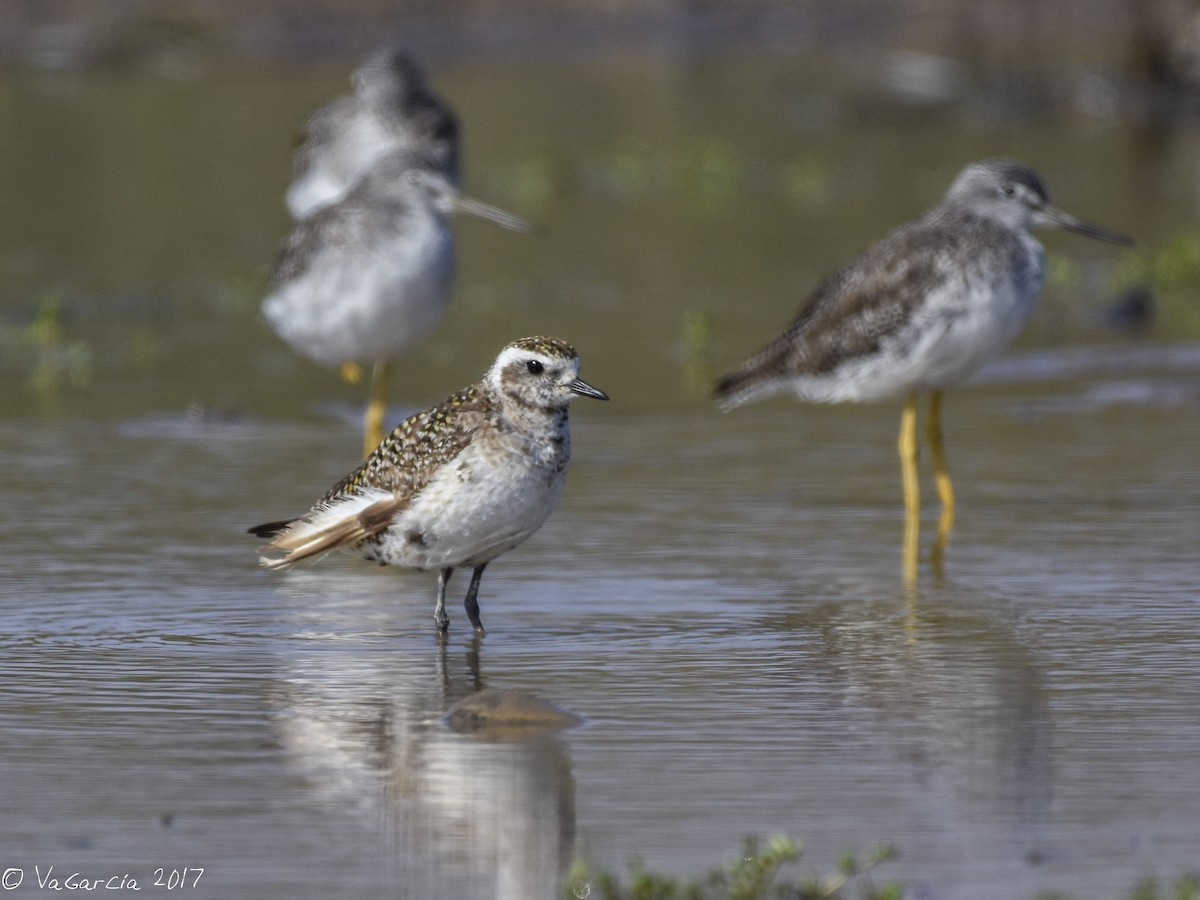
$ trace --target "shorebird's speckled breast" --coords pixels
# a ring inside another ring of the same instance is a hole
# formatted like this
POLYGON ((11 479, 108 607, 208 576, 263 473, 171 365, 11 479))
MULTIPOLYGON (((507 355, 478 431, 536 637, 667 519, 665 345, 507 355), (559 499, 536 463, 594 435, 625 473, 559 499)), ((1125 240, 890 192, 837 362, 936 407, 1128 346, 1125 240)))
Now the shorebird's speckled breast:
POLYGON ((565 409, 545 430, 533 433, 516 429, 504 418, 488 416, 456 456, 432 472, 428 482, 412 498, 387 530, 354 548, 370 561, 421 569, 481 565, 523 542, 543 524, 554 508, 563 487, 571 449, 565 409))
POLYGON ((1029 232, 997 231, 987 252, 946 265, 946 278, 933 285, 912 303, 902 325, 880 336, 876 352, 847 357, 832 371, 816 376, 797 375, 791 387, 802 399, 827 402, 880 400, 900 396, 915 390, 941 389, 960 382, 1001 352, 1024 327, 1036 304, 1044 280, 1044 250, 1029 232))

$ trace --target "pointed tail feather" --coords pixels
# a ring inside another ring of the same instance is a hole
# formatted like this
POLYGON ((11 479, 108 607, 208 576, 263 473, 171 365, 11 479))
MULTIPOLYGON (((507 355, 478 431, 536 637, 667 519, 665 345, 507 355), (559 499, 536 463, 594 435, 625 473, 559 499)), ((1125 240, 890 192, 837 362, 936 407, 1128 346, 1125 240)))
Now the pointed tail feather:
POLYGON ((282 530, 262 535, 273 538, 258 549, 261 565, 271 569, 284 569, 299 561, 332 549, 351 545, 384 531, 408 502, 389 491, 377 489, 362 489, 319 506, 307 514, 285 525, 282 530))
POLYGON ((728 411, 754 398, 779 391, 780 387, 775 379, 765 378, 763 372, 756 367, 752 367, 748 365, 736 371, 725 375, 718 379, 714 387, 713 396, 723 411, 728 411))
POLYGON ((254 535, 261 538, 272 538, 290 526, 296 520, 292 519, 287 519, 261 524, 247 529, 247 533, 254 535))
POLYGON ((723 409, 727 410, 738 404, 737 396, 739 392, 739 386, 745 378, 741 373, 736 372, 727 374, 719 378, 714 386, 713 397, 723 409))

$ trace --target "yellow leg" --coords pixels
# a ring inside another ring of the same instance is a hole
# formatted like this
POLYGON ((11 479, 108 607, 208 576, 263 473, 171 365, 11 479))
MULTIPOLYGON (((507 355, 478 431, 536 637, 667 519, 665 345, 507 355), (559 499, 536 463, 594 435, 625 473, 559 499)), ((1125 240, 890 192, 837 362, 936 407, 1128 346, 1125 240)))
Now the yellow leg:
POLYGON ((955 498, 953 487, 946 464, 941 426, 941 410, 942 392, 939 390, 932 393, 927 424, 927 439, 937 488, 942 507, 938 526, 937 537, 931 553, 931 560, 935 573, 940 576, 943 568, 944 554, 954 522, 955 498))
POLYGON ((374 365, 372 372, 370 399, 366 410, 364 432, 364 457, 370 454, 383 440, 383 421, 386 410, 388 387, 392 368, 387 362, 379 362, 374 365))
POLYGON ((340 367, 340 372, 342 379, 351 384, 356 384, 361 383, 363 376, 363 371, 360 365, 355 362, 345 362, 340 367))
POLYGON ((919 550, 920 499, 917 467, 918 455, 917 432, 917 395, 915 391, 907 397, 903 408, 898 443, 901 466, 905 513, 905 524, 903 550, 903 568, 906 584, 913 585, 917 578, 919 550))

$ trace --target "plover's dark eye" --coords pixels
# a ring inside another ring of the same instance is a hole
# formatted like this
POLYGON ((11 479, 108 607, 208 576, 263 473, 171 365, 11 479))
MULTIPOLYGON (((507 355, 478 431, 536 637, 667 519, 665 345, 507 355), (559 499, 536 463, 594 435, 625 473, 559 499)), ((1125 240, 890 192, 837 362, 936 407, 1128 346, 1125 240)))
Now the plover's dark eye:
POLYGON ((538 360, 529 360, 526 365, 528 372, 534 375, 540 375, 544 370, 544 364, 538 360))
POLYGON ((1015 195, 1016 191, 1014 185, 1006 183, 1002 187, 1002 193, 1006 196, 1010 197, 1015 195))

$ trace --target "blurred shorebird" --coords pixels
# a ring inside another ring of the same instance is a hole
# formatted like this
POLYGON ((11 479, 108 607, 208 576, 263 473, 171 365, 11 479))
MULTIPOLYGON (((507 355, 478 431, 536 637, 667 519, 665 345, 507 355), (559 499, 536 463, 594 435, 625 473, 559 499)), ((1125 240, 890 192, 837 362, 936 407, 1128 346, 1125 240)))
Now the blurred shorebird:
POLYGON ((434 160, 417 151, 398 150, 377 161, 347 196, 297 223, 281 247, 262 309, 267 322, 290 346, 322 365, 340 367, 349 381, 361 377, 360 363, 373 363, 371 393, 365 422, 364 455, 381 440, 391 362, 433 330, 443 314, 451 292, 455 266, 454 238, 447 219, 452 212, 475 215, 512 230, 529 231, 531 226, 517 217, 462 195, 434 160))
POLYGON ((483 634, 476 595, 487 563, 526 540, 547 520, 561 492, 571 451, 567 406, 576 395, 605 400, 609 397, 579 378, 580 359, 572 346, 554 338, 530 337, 506 345, 482 380, 401 423, 364 463, 329 490, 310 511, 296 519, 255 526, 250 532, 269 541, 258 549, 264 566, 277 570, 331 549, 344 549, 381 564, 439 571, 435 620, 440 631, 447 631, 445 587, 455 567, 470 566, 474 572, 463 604, 476 634, 483 634))
POLYGON ((784 332, 734 372, 718 380, 715 393, 725 410, 774 393, 790 392, 803 400, 819 402, 868 401, 905 396, 899 440, 906 514, 905 570, 915 571, 919 490, 917 478, 917 395, 924 390, 931 394, 926 433, 942 508, 938 541, 943 546, 953 523, 954 495, 944 456, 940 419, 943 390, 960 382, 1003 349, 1024 326, 1042 289, 1045 271, 1043 248, 1030 232, 1033 227, 1060 228, 1112 243, 1129 244, 1129 238, 1088 225, 1050 205, 1037 173, 1014 160, 994 159, 968 165, 956 178, 943 200, 917 219, 902 226, 821 282, 784 332))
POLYGON ((293 178, 285 199, 293 217, 299 220, 344 197, 375 162, 392 151, 405 149, 419 152, 454 185, 459 184, 459 126, 454 112, 429 88, 422 69, 404 52, 386 48, 371 55, 353 74, 354 93, 336 98, 317 110, 302 127, 293 157, 293 178))

